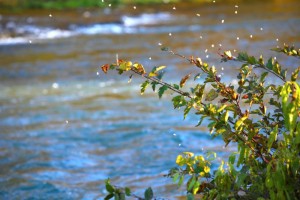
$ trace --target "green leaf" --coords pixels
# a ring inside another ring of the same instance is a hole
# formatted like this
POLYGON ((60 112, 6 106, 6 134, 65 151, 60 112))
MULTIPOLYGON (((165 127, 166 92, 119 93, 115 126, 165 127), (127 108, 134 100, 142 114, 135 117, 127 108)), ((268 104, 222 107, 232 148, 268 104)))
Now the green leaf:
POLYGON ((266 66, 268 69, 272 70, 273 68, 274 59, 272 57, 268 59, 266 66))
POLYGON ((126 196, 130 196, 131 195, 131 191, 130 188, 126 187, 125 188, 125 192, 126 196))
POLYGON ((268 146, 268 150, 269 152, 273 144, 277 139, 278 129, 278 125, 276 125, 274 129, 271 131, 268 141, 267 148, 268 146))
POLYGON ((142 84, 141 85, 141 95, 143 95, 145 91, 149 84, 150 84, 148 80, 146 81, 142 84))
POLYGON ((212 89, 206 94, 205 101, 212 101, 218 97, 218 93, 213 89, 212 89))
POLYGON ((239 150, 239 154, 240 153, 237 165, 237 167, 239 167, 241 163, 242 164, 244 162, 245 156, 245 147, 246 146, 242 145, 239 150))
POLYGON ((151 187, 149 187, 149 188, 145 190, 144 194, 145 200, 151 200, 153 197, 153 192, 151 187))
POLYGON ((229 159, 229 164, 230 162, 233 166, 234 165, 236 157, 236 153, 232 153, 229 157, 228 161, 229 159))
POLYGON ((192 103, 189 103, 184 110, 184 119, 185 119, 187 115, 190 111, 192 107, 192 103))
POLYGON ((119 193, 115 193, 114 198, 115 196, 114 200, 122 200, 120 198, 120 194, 119 193))
POLYGON ((300 67, 299 67, 292 73, 291 77, 291 81, 296 81, 298 77, 298 75, 300 71, 300 67))
POLYGON ((177 171, 173 176, 173 180, 174 184, 178 179, 179 177, 179 173, 177 171))
POLYGON ((257 61, 254 56, 250 56, 249 58, 248 56, 248 61, 251 65, 255 65, 257 62, 257 61))
POLYGON ((110 193, 111 193, 115 192, 115 188, 111 185, 109 180, 110 179, 106 180, 106 190, 110 193))
POLYGON ((197 125, 195 126, 197 127, 201 125, 205 117, 206 116, 202 116, 197 125))
POLYGON ((286 78, 287 70, 281 70, 280 73, 281 77, 285 80, 286 78))
POLYGON ((188 182, 188 191, 191 191, 194 186, 194 185, 196 182, 196 178, 197 177, 193 176, 192 177, 188 182))
POLYGON ((245 173, 239 173, 237 180, 237 184, 240 188, 241 187, 244 185, 244 180, 246 179, 248 175, 245 173))
POLYGON ((193 194, 196 194, 198 191, 200 186, 200 182, 197 181, 194 185, 193 189, 192 193, 193 191, 193 194))
POLYGON ((240 52, 238 55, 237 59, 240 61, 247 61, 248 59, 248 54, 245 52, 240 52))
POLYGON ((159 98, 161 98, 164 93, 168 88, 165 84, 164 86, 160 87, 158 93, 159 98))
POLYGON ((108 200, 113 198, 114 196, 114 194, 112 193, 108 194, 104 199, 104 200, 108 200))
POLYGON ((186 101, 184 97, 181 95, 177 95, 179 96, 175 96, 172 100, 174 108, 174 109, 179 108, 185 105, 186 105, 186 101))
POLYGON ((151 83, 153 91, 155 91, 156 87, 156 85, 159 83, 154 81, 152 82, 151 83))
POLYGON ((184 180, 184 176, 182 175, 181 175, 179 180, 178 183, 179 188, 182 184, 184 180))
POLYGON ((195 92, 196 90, 195 94, 201 101, 204 91, 205 87, 205 83, 204 85, 200 85, 198 84, 195 88, 195 92))
POLYGON ((282 108, 284 116, 284 122, 287 129, 292 133, 295 127, 296 127, 296 123, 298 114, 298 111, 300 99, 300 89, 299 85, 295 82, 286 82, 281 91, 282 104, 282 108), (289 101, 289 98, 292 93, 294 99, 293 101, 289 101), (290 88, 294 88, 293 90, 290 88))
POLYGON ((180 86, 176 84, 173 84, 173 86, 174 88, 179 90, 180 88, 180 86))
POLYGON ((268 72, 264 72, 261 76, 260 78, 260 82, 263 82, 268 74, 268 72))

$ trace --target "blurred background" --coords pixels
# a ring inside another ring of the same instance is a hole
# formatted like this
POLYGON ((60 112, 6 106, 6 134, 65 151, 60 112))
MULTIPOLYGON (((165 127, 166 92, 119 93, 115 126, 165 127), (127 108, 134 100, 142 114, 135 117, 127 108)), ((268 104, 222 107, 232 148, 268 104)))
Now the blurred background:
POLYGON ((171 98, 175 95, 171 93, 158 100, 157 94, 150 91, 141 96, 138 89, 143 79, 134 76, 132 82, 128 83, 130 73, 119 77, 114 71, 105 76, 99 67, 104 64, 115 62, 116 54, 121 59, 126 59, 143 63, 146 69, 151 70, 154 66, 167 65, 165 81, 178 84, 183 75, 200 72, 184 60, 161 51, 161 47, 166 46, 183 55, 199 57, 216 67, 221 77, 225 82, 234 84, 239 63, 221 63, 218 53, 229 49, 233 52, 246 51, 253 55, 275 56, 289 71, 299 66, 299 60, 283 56, 269 50, 274 47, 286 44, 300 46, 300 0, 238 1, 217 0, 213 1, 180 1, 162 0, 142 1, 102 0, 76 1, 0 0, 0 199, 102 199, 105 195, 104 180, 109 177, 115 185, 130 186, 136 194, 142 195, 145 188, 152 186, 157 197, 173 198, 184 194, 169 179, 162 176, 175 164, 176 155, 184 151, 191 151, 201 155, 210 150, 218 153, 218 160, 227 159, 227 155, 234 150, 234 146, 225 147, 220 138, 212 140, 204 122, 203 126, 195 128, 199 118, 190 114, 185 121, 181 110, 173 110, 171 98))

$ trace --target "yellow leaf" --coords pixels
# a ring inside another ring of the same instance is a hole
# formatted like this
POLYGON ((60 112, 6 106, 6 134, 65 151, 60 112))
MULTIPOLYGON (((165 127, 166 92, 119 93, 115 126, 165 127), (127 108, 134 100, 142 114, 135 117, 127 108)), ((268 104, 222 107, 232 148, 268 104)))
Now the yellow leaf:
POLYGON ((204 172, 207 173, 209 173, 210 172, 210 168, 207 166, 204 167, 204 172))
POLYGON ((200 161, 205 161, 204 157, 202 156, 197 156, 196 155, 195 160, 200 161))
POLYGON ((167 67, 165 66, 160 66, 156 68, 155 71, 156 72, 157 72, 167 67))
POLYGON ((196 58, 196 65, 199 67, 201 67, 203 63, 202 62, 201 58, 196 58))
POLYGON ((225 50, 224 55, 227 56, 230 60, 232 57, 231 51, 226 51, 225 50))
POLYGON ((176 160, 176 164, 180 166, 183 166, 185 164, 185 160, 182 155, 178 155, 176 160))
POLYGON ((142 64, 136 63, 132 66, 137 69, 137 71, 141 73, 141 74, 145 74, 146 72, 142 64))
POLYGON ((148 76, 150 77, 154 77, 158 75, 157 73, 151 72, 150 72, 148 76))

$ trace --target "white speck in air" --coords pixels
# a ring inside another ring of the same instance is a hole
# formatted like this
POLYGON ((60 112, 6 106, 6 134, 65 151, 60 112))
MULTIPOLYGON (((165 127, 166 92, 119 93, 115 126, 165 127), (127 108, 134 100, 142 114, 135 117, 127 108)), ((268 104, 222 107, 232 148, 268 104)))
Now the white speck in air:
POLYGON ((161 46, 163 44, 159 42, 158 45, 161 46))
POLYGON ((260 30, 263 31, 263 28, 261 26, 260 30))
POLYGON ((253 35, 251 33, 250 38, 253 38, 253 35))
POLYGON ((213 44, 210 46, 213 48, 216 46, 213 44))
POLYGON ((172 36, 172 33, 167 34, 170 36, 172 36))
POLYGON ((59 88, 59 84, 57 83, 53 83, 52 86, 52 88, 57 89, 59 88))
POLYGON ((237 14, 238 13, 236 9, 235 14, 237 14))
POLYGON ((223 23, 224 23, 224 19, 220 22, 223 23))
POLYGON ((133 9, 136 9, 136 6, 133 6, 133 9))
POLYGON ((277 37, 276 41, 278 42, 279 40, 277 37))
POLYGON ((199 13, 195 14, 199 17, 201 16, 199 13))
POLYGON ((32 42, 30 39, 29 41, 30 45, 32 42))
POLYGON ((174 5, 173 10, 176 10, 176 7, 174 5))
POLYGON ((200 40, 201 39, 204 37, 200 36, 200 40))
POLYGON ((52 16, 52 14, 49 14, 50 19, 52 16))
POLYGON ((149 57, 149 60, 152 60, 152 57, 149 57))
POLYGON ((241 38, 237 37, 237 41, 238 40, 241 38))
POLYGON ((107 5, 110 7, 111 7, 111 4, 107 5))
POLYGON ((95 73, 98 75, 96 76, 99 76, 99 72, 95 73))
POLYGON ((209 58, 209 55, 206 55, 206 58, 209 58))
POLYGON ((181 144, 178 144, 178 146, 181 146, 181 144))
POLYGON ((205 49, 205 53, 209 52, 208 51, 208 49, 205 49))
POLYGON ((222 67, 221 70, 224 70, 224 67, 222 67))
POLYGON ((70 122, 67 120, 64 122, 67 124, 70 122))

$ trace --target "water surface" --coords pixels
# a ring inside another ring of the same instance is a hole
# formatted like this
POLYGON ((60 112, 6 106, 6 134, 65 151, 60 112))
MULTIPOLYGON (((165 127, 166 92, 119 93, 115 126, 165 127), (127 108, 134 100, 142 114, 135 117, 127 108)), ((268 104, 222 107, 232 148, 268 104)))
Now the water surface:
MULTIPOLYGON (((221 139, 212 140, 205 126, 194 128, 198 121, 196 116, 190 115, 184 121, 181 110, 173 110, 170 100, 173 96, 167 96, 158 101, 157 96, 149 91, 144 96, 139 95, 140 78, 135 77, 130 85, 126 76, 117 76, 114 72, 104 76, 99 67, 103 64, 114 62, 117 53, 119 58, 142 62, 149 71, 153 66, 167 65, 166 80, 177 84, 183 75, 198 70, 181 59, 160 51, 161 46, 166 46, 186 56, 199 56, 216 66, 223 80, 229 82, 234 80, 238 63, 220 63, 217 53, 224 50, 248 51, 257 56, 271 48, 284 43, 300 45, 300 25, 299 1, 261 1, 248 3, 223 3, 192 4, 153 6, 132 8, 128 7, 71 11, 35 11, 23 13, 1 13, 0 48, 0 199, 93 199, 98 196, 101 200, 105 194, 104 181, 109 176, 115 184, 131 186, 138 194, 143 194, 143 189, 152 186, 159 197, 174 198, 174 194, 181 195, 169 179, 163 177, 169 168, 173 167, 177 154, 183 151, 192 151, 200 153, 210 150, 218 152, 221 160, 235 147, 224 148, 221 139)), ((274 52, 267 51, 266 56, 274 55, 292 70, 299 65, 295 58, 287 58, 274 52)))

